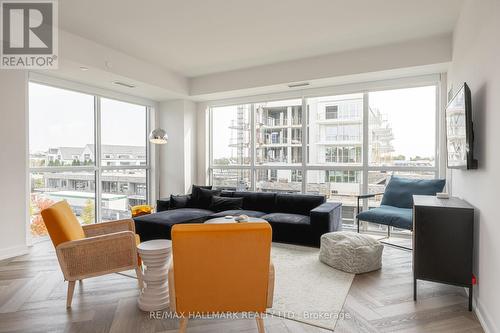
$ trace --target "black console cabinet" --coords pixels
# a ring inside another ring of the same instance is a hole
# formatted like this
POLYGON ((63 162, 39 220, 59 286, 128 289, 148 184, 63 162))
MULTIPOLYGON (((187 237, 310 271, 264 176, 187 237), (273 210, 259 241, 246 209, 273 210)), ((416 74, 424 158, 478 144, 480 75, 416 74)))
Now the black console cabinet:
POLYGON ((434 196, 413 195, 414 202, 413 257, 414 287, 414 301, 417 296, 417 279, 445 283, 469 288, 469 310, 472 311, 473 245, 474 209, 470 204, 460 199, 452 197, 448 199, 439 199, 434 196))

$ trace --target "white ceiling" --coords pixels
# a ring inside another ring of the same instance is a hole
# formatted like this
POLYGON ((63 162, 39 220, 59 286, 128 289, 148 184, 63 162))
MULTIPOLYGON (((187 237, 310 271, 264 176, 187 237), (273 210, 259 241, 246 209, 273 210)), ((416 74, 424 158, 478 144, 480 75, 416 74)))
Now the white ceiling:
POLYGON ((211 0, 59 0, 60 24, 62 29, 113 48, 140 59, 172 70, 189 77, 280 62, 348 50, 381 45, 452 32, 463 0, 211 0))

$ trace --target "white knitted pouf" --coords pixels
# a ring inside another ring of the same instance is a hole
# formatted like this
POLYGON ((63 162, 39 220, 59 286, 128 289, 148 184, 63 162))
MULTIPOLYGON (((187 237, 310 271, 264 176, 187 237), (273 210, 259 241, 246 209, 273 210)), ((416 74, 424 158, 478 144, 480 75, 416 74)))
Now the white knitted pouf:
POLYGON ((356 274, 368 272, 380 269, 382 264, 382 258, 383 246, 380 242, 369 236, 352 232, 341 231, 323 234, 321 237, 321 244, 319 256, 320 261, 334 268, 347 272, 356 274))

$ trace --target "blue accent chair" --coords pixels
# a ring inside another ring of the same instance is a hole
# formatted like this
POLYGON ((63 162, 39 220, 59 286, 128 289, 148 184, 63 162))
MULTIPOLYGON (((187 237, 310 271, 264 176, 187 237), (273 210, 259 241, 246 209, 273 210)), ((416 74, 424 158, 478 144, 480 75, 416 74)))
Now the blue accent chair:
POLYGON ((388 226, 388 236, 390 236, 390 227, 394 227, 409 230, 413 230, 413 195, 435 195, 443 190, 445 183, 445 179, 434 179, 430 180, 418 179, 411 179, 392 176, 386 187, 385 192, 358 196, 357 230, 360 231, 360 220, 388 226), (383 195, 380 207, 375 208, 360 212, 360 200, 374 197, 383 193, 383 195))

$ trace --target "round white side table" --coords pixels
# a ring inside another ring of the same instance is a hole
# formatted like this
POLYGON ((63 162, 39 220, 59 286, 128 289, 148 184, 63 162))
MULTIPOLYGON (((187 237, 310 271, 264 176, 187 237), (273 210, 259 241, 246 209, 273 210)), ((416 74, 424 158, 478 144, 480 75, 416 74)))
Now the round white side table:
POLYGON ((140 294, 138 301, 139 308, 144 311, 155 311, 164 309, 169 307, 168 274, 168 266, 171 254, 171 240, 152 240, 140 243, 137 247, 138 251, 143 263, 146 267, 144 271, 144 287, 140 294))
POLYGON ((256 223, 257 222, 261 223, 263 222, 267 222, 267 221, 261 218, 249 217, 245 220, 243 221, 236 221, 233 216, 225 216, 227 217, 223 217, 213 218, 208 220, 203 223, 208 224, 214 224, 235 223, 241 223, 252 222, 256 223))

